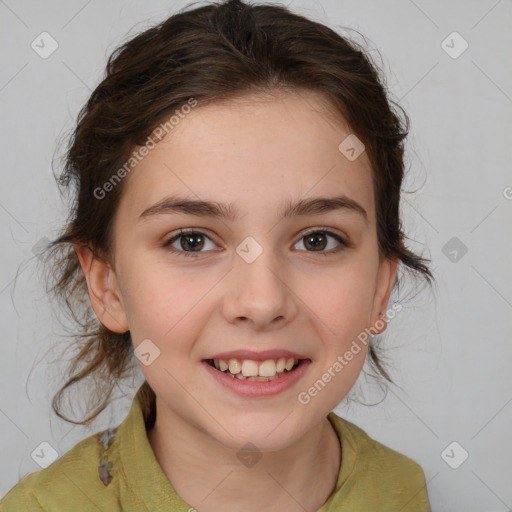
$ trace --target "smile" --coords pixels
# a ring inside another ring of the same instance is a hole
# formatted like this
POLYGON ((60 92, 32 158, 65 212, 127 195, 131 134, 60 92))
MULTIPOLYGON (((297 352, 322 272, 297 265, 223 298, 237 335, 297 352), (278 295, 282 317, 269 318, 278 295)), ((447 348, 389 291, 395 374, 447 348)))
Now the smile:
POLYGON ((311 363, 311 359, 298 359, 290 358, 268 359, 261 361, 234 358, 224 359, 207 359, 202 362, 208 373, 222 386, 244 397, 260 397, 276 395, 294 386, 307 370, 311 363))
POLYGON ((284 358, 263 360, 262 362, 248 359, 241 360, 234 358, 228 360, 220 359, 211 359, 206 361, 213 367, 231 377, 241 380, 245 380, 261 382, 266 382, 274 380, 292 371, 299 365, 300 361, 294 358, 284 358))

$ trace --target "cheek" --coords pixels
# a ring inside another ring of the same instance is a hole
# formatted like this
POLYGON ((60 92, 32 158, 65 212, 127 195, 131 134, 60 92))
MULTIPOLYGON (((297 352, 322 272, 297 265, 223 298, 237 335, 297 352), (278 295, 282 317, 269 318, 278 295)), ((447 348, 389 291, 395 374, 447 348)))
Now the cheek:
POLYGON ((319 320, 320 324, 327 334, 338 340, 346 340, 356 335, 367 326, 373 301, 375 277, 372 269, 362 265, 352 265, 328 273, 320 274, 313 279, 302 280, 300 296, 308 298, 304 302, 319 320))
POLYGON ((133 265, 126 275, 125 290, 123 301, 134 343, 145 338, 153 339, 160 347, 164 347, 172 341, 174 349, 179 349, 179 340, 187 341, 183 334, 184 329, 188 331, 195 325, 199 325, 195 317, 201 309, 200 304, 209 290, 215 283, 215 278, 204 275, 200 276, 182 269, 171 269, 163 265, 133 265))

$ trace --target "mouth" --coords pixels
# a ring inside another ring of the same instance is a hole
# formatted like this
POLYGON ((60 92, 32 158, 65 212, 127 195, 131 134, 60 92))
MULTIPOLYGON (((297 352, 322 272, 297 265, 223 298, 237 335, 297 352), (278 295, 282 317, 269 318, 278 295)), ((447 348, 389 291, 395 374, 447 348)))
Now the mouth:
POLYGON ((242 360, 237 358, 223 359, 207 359, 203 361, 216 370, 230 377, 241 381, 264 382, 270 382, 281 378, 296 371, 301 366, 310 361, 309 359, 298 359, 291 357, 283 357, 276 359, 269 359, 262 361, 258 361, 247 359, 242 360))

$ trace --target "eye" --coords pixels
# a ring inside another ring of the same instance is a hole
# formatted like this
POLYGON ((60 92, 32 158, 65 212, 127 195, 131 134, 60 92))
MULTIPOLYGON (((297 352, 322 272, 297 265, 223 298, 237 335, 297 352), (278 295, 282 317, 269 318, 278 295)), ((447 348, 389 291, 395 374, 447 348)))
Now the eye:
MULTIPOLYGON (((297 244, 302 242, 307 252, 316 252, 325 256, 336 253, 343 248, 349 247, 351 245, 339 235, 325 228, 316 228, 303 235, 297 244), (338 246, 334 243, 334 247, 327 251, 325 249, 334 242, 329 243, 329 239, 334 239, 338 246)), ((163 243, 163 247, 180 256, 191 257, 196 257, 204 251, 200 249, 207 248, 204 239, 209 240, 214 247, 215 245, 209 237, 204 233, 200 231, 191 229, 187 230, 180 230, 179 233, 163 243)))
POLYGON ((180 256, 193 257, 197 257, 197 255, 201 253, 201 249, 205 246, 204 238, 211 240, 205 233, 193 230, 180 230, 179 234, 175 235, 163 244, 163 248, 169 248, 171 252, 175 253, 180 256), (179 249, 174 246, 175 243, 179 244, 179 249))
POLYGON ((316 228, 303 235, 298 243, 303 243, 307 250, 307 252, 317 252, 326 256, 330 254, 335 253, 345 247, 349 247, 349 243, 344 240, 340 235, 324 228, 316 228), (334 242, 334 250, 324 251, 329 245, 329 238, 334 239, 338 244, 338 248, 334 242))

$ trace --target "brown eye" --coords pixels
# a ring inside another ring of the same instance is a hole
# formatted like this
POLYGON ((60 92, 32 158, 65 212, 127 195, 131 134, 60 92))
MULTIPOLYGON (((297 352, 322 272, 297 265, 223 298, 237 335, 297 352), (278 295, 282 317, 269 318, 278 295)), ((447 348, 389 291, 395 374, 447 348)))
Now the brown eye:
MULTIPOLYGON (((192 257, 197 257, 208 250, 203 251, 208 241, 212 244, 211 250, 215 248, 215 245, 210 238, 203 232, 192 230, 182 230, 176 235, 164 242, 163 247, 169 250, 179 256, 192 257)), ((306 252, 315 252, 326 256, 337 252, 344 247, 349 247, 349 244, 339 235, 331 231, 318 228, 303 235, 300 241, 302 241, 306 252)))
POLYGON ((301 239, 307 252, 317 252, 323 254, 327 254, 339 251, 340 246, 347 247, 348 243, 341 237, 335 233, 327 230, 317 230, 315 231, 311 231, 304 235, 301 239), (329 243, 330 238, 334 239, 338 243, 329 243))
POLYGON ((322 231, 317 233, 309 234, 304 237, 304 243, 305 247, 314 251, 321 250, 325 249, 328 243, 328 238, 322 231))
POLYGON ((202 234, 185 234, 179 236, 181 248, 185 250, 191 250, 195 252, 199 252, 204 245, 204 240, 202 240, 202 234))
POLYGON ((163 246, 170 249, 174 253, 181 256, 195 257, 205 251, 201 251, 205 245, 205 238, 211 241, 207 235, 201 232, 191 230, 187 231, 183 230, 164 243, 163 246), (178 246, 175 246, 176 242, 178 246))

